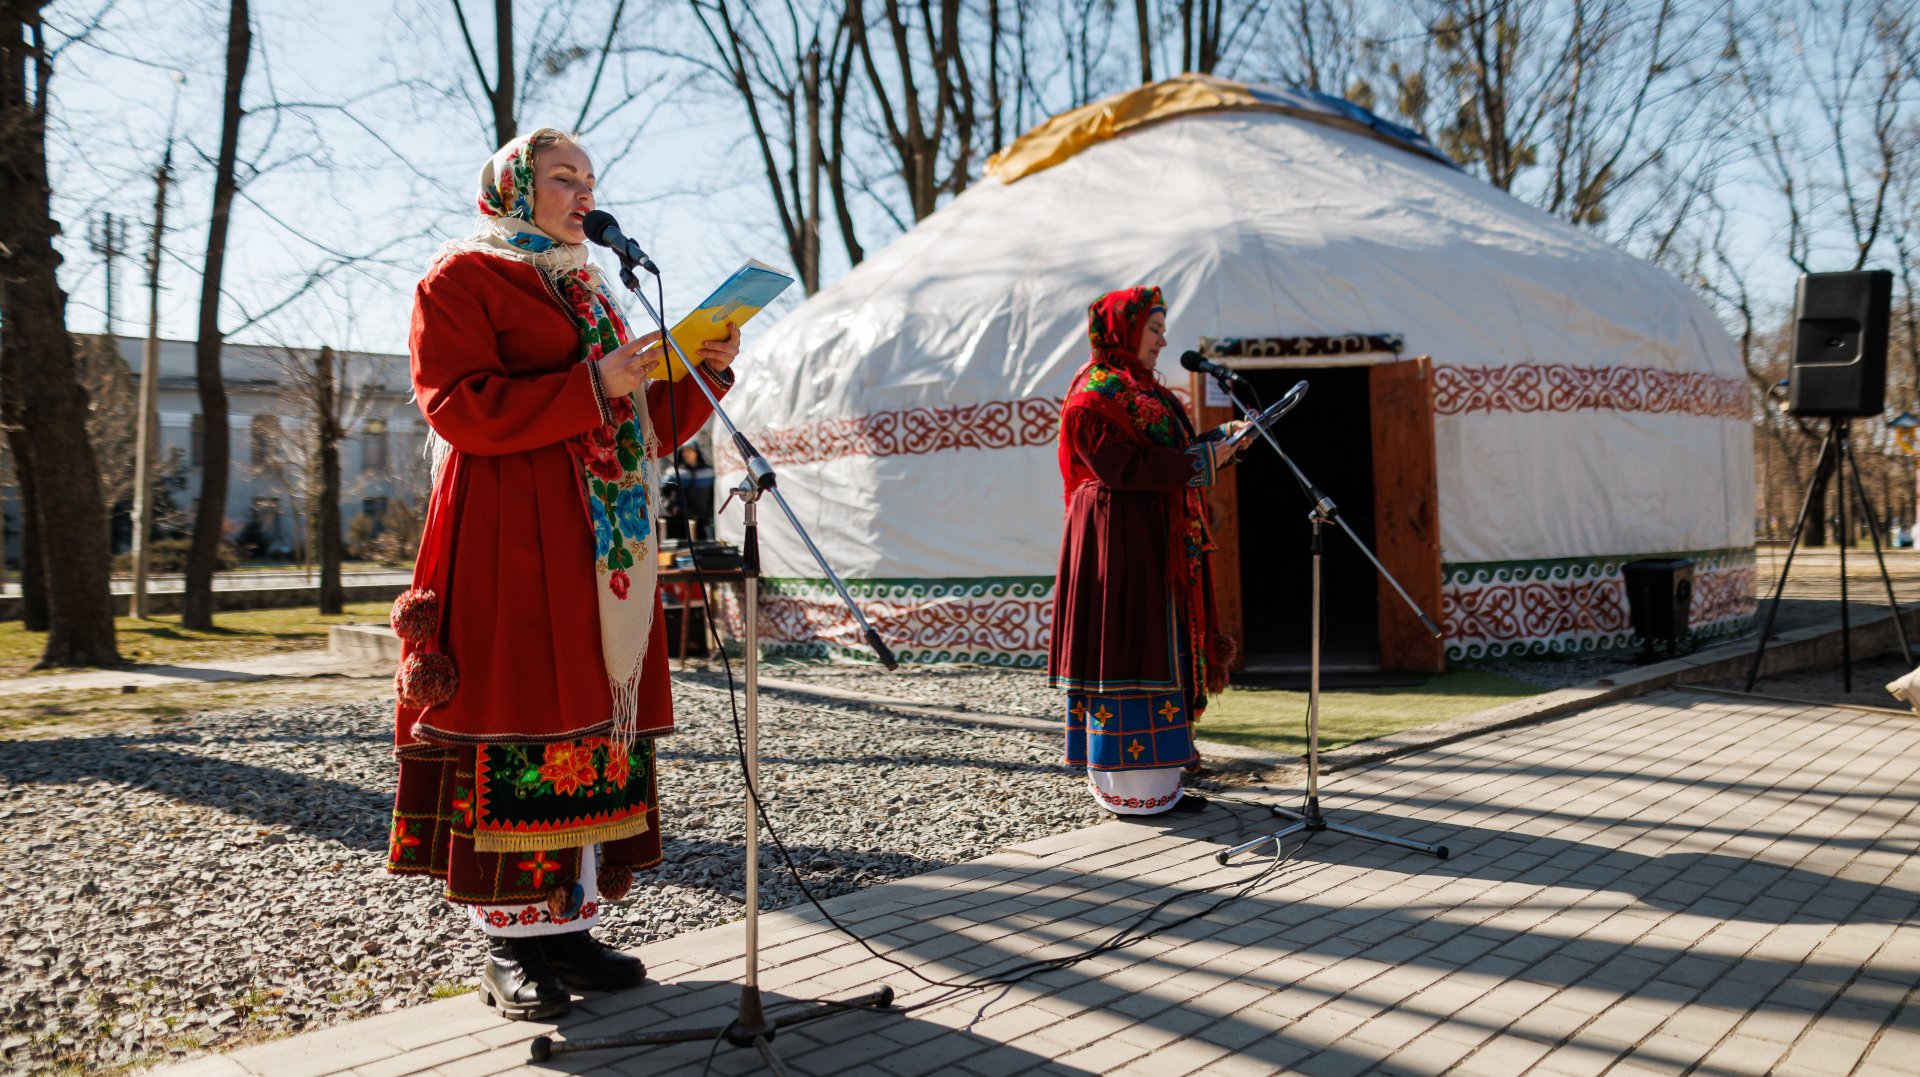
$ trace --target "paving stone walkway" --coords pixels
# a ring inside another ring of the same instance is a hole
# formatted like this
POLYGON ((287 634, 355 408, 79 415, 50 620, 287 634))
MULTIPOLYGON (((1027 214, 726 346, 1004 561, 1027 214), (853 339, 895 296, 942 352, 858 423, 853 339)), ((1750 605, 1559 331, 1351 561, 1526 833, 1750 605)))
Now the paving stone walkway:
MULTIPOLYGON (((1420 752, 1338 775, 1327 787, 1327 807, 1344 821, 1451 846, 1447 862, 1350 840, 1318 836, 1242 898, 1150 940, 1002 990, 969 994, 898 1015, 847 1013, 781 1032, 774 1045, 794 1074, 1267 1074, 1679 1074, 1885 1075, 1920 1073, 1920 859, 1920 719, 1896 715, 1672 692, 1420 752)), ((1083 950, 1169 895, 1258 876, 1270 855, 1222 868, 1212 854, 1272 818, 1251 803, 1228 803, 1176 825, 1115 821, 829 902, 836 916, 921 973, 944 980, 1083 950)), ((179 1075, 701 1073, 709 1045, 565 1055, 530 1067, 527 1040, 552 1026, 502 1022, 468 996, 159 1070, 179 1075)), ((561 1038, 725 1023, 738 996, 742 941, 738 925, 681 937, 643 952, 659 982, 634 992, 584 999, 558 1027, 561 1038)), ((884 980, 910 1008, 942 994, 830 930, 812 910, 763 918, 768 1002, 856 993, 884 980)), ((754 1052, 720 1048, 713 1073, 759 1072, 754 1052)), ((1203 911, 1213 897, 1182 896, 1167 917, 1203 911)))

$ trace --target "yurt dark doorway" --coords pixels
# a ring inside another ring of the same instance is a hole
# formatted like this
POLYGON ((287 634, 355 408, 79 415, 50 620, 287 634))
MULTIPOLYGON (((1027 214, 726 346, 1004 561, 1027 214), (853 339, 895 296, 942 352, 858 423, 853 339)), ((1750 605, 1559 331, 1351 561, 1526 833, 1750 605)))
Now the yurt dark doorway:
MULTIPOLYGON (((1425 611, 1443 622, 1431 362, 1427 358, 1370 360, 1358 357, 1283 359, 1300 340, 1228 342, 1268 346, 1220 358, 1252 382, 1264 401, 1276 399, 1299 378, 1311 385, 1306 402, 1279 425, 1279 436, 1289 453, 1339 506, 1341 514, 1425 611)), ((1242 669, 1253 671, 1304 668, 1310 647, 1311 559, 1306 499, 1280 459, 1258 444, 1236 466, 1225 471, 1207 494, 1218 551, 1212 561, 1222 630, 1242 641, 1242 669)), ((1330 525, 1325 531, 1323 648, 1327 667, 1381 666, 1390 669, 1436 672, 1444 668, 1443 650, 1343 533, 1330 525)), ((1209 429, 1234 415, 1216 389, 1196 373, 1189 386, 1200 427, 1209 429)))
MULTIPOLYGON (((1259 445, 1237 464, 1243 643, 1248 668, 1304 666, 1310 647, 1311 558, 1307 499, 1276 453, 1259 445)), ((1298 379, 1310 381, 1308 397, 1274 431, 1283 448, 1338 506, 1348 525, 1370 548, 1374 542, 1370 405, 1367 367, 1245 371, 1243 375, 1262 401, 1276 400, 1298 379)), ((1371 566, 1335 526, 1325 532, 1323 571, 1323 660, 1329 668, 1377 666, 1380 659, 1375 574, 1371 566)))

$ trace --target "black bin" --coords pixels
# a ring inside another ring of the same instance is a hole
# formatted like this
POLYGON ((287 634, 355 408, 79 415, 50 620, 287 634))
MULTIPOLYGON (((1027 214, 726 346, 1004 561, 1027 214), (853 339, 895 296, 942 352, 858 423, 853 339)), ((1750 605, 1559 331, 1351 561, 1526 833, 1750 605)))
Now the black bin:
POLYGON ((1644 559, 1626 563, 1623 571, 1632 628, 1650 651, 1655 640, 1667 642, 1670 650, 1686 639, 1690 626, 1689 616, 1693 590, 1693 561, 1685 558, 1669 559, 1644 559))

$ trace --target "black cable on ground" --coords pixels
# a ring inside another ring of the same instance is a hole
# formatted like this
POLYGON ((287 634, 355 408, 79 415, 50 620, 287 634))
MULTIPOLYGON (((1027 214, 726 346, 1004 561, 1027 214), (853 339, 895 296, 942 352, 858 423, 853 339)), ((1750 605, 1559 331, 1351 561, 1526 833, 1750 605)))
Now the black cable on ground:
MULTIPOLYGON (((929 986, 949 989, 941 996, 906 1007, 894 1006, 882 1011, 904 1013, 945 1002, 963 993, 1003 986, 1010 987, 1044 973, 1065 968, 1132 945, 1204 917, 1247 894, 1296 856, 1305 843, 1282 857, 1276 849, 1276 858, 1252 879, 1226 881, 1200 889, 1173 893, 1150 907, 1104 941, 1083 952, 1056 958, 1025 962, 995 974, 954 981, 933 978, 880 950, 829 912, 807 884, 771 820, 745 766, 745 748, 730 657, 719 643, 717 626, 709 616, 709 631, 721 656, 728 683, 730 711, 745 785, 755 812, 786 869, 806 900, 833 928, 858 944, 870 955, 897 967, 929 986), (1135 935, 1146 924, 1169 905, 1184 898, 1205 896, 1238 884, 1240 889, 1201 910, 1135 935)), ((696 570, 696 580, 702 591, 702 603, 708 602, 703 575, 696 570)))
MULTIPOLYGON (((809 904, 836 930, 859 945, 867 954, 903 970, 928 986, 948 989, 938 996, 907 1006, 877 1007, 839 1002, 846 1008, 902 1014, 943 1004, 968 993, 998 987, 1007 989, 1046 973, 1068 968, 1142 942, 1205 917, 1246 896, 1296 858, 1305 845, 1304 841, 1288 853, 1276 847, 1274 859, 1252 878, 1226 881, 1198 889, 1173 893, 1149 907, 1103 941, 1080 952, 1054 958, 1023 962, 996 973, 957 980, 936 979, 881 950, 833 915, 809 887, 766 810, 747 764, 744 728, 740 717, 736 681, 730 658, 720 638, 708 584, 699 556, 689 545, 690 556, 707 631, 714 651, 720 656, 727 683, 729 710, 743 782, 754 812, 790 876, 809 904), (1230 887, 1238 888, 1200 910, 1142 931, 1162 911, 1179 900, 1215 894, 1230 887)), ((683 504, 689 504, 683 482, 677 444, 670 451, 676 485, 681 485, 683 504)), ((664 284, 656 275, 658 304, 663 340, 666 336, 664 284)), ((829 999, 796 999, 777 1004, 776 1009, 833 1002, 829 999)), ((669 421, 676 439, 680 433, 673 393, 668 393, 669 421)), ((711 1046, 702 1071, 708 1072, 724 1035, 724 1029, 711 1046)), ((682 617, 691 616, 691 604, 682 603, 682 617)), ((684 362, 690 378, 700 376, 691 365, 684 362)), ((670 374, 673 355, 668 341, 667 362, 670 374)))

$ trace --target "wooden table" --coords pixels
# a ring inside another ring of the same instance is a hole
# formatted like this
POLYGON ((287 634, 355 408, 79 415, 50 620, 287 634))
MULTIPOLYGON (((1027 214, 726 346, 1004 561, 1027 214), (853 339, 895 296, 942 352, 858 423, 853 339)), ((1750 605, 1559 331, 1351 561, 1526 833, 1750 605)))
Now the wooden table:
POLYGON ((724 585, 744 589, 744 572, 742 568, 696 570, 690 567, 661 568, 658 573, 659 593, 663 610, 679 610, 678 648, 669 650, 669 658, 678 658, 683 664, 687 654, 691 613, 696 610, 701 611, 704 617, 711 621, 711 612, 700 589, 700 583, 703 579, 708 588, 724 585))

